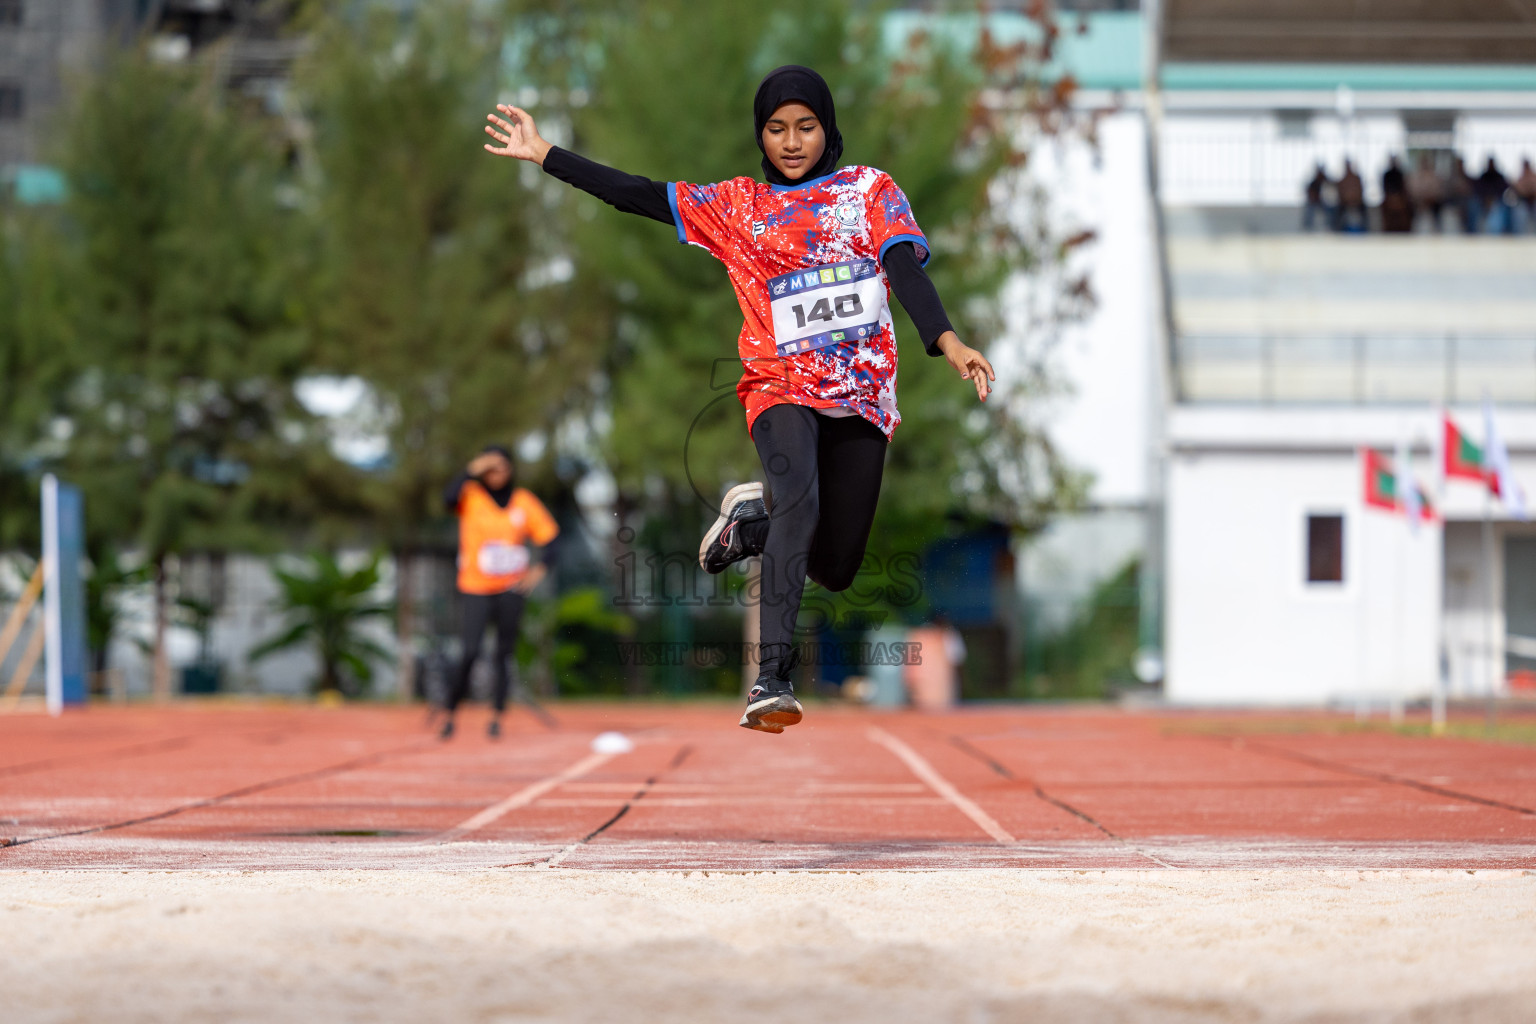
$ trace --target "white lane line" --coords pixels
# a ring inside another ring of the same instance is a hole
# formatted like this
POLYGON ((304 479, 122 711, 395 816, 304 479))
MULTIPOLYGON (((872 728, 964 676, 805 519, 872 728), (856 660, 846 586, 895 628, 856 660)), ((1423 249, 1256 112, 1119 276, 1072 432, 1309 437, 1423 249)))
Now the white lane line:
POLYGON ((613 758, 615 754, 594 752, 559 773, 536 782, 475 814, 458 825, 443 832, 438 838, 438 842, 451 842, 494 822, 510 812, 530 804, 562 784, 583 776, 613 758))
POLYGON ((934 769, 931 764, 902 741, 879 727, 871 727, 867 733, 871 740, 884 746, 904 762, 913 773, 936 793, 966 816, 999 843, 1013 844, 1017 840, 999 825, 995 820, 934 769))
MULTIPOLYGON (((644 802, 646 807, 739 807, 749 798, 754 806, 765 805, 803 807, 806 800, 813 799, 820 805, 833 805, 868 806, 869 798, 849 796, 826 797, 813 794, 793 794, 764 798, 759 794, 748 797, 729 798, 687 797, 672 798, 647 796, 644 802)), ((613 807, 613 801, 596 798, 573 798, 559 797, 540 801, 543 808, 565 807, 613 807)), ((947 802, 931 795, 903 796, 897 803, 901 806, 939 806, 947 802)), ((920 792, 927 792, 926 788, 921 788, 920 792)))

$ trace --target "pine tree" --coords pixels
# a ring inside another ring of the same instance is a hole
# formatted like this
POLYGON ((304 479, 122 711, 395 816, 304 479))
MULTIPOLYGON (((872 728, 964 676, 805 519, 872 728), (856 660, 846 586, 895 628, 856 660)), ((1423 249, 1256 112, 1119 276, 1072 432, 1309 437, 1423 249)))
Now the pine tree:
POLYGON ((21 333, 55 351, 57 387, 50 390, 58 442, 47 461, 84 490, 90 527, 138 548, 152 571, 155 589, 155 690, 163 697, 170 688, 165 643, 168 556, 189 550, 247 548, 271 542, 273 531, 302 519, 336 473, 294 394, 293 383, 306 367, 309 345, 298 300, 303 270, 298 218, 281 202, 281 150, 244 109, 235 108, 203 71, 162 65, 133 49, 113 53, 61 119, 60 162, 71 188, 54 237, 28 253, 30 273, 51 287, 37 291, 21 333))
MULTIPOLYGON (((478 15, 467 2, 422 5, 410 21, 376 9, 352 18, 322 20, 311 57, 298 77, 313 127, 314 195, 323 237, 318 324, 324 340, 320 369, 365 379, 385 413, 389 455, 367 488, 371 520, 385 542, 405 560, 444 519, 439 496, 445 483, 487 442, 512 444, 529 435, 554 433, 570 410, 588 403, 600 345, 570 328, 582 315, 564 263, 541 239, 542 193, 513 167, 482 152, 482 122, 501 89, 500 21, 478 15)), ((407 588, 398 594, 403 690, 407 687, 415 603, 407 588)))
MULTIPOLYGON (((1000 196, 1024 194, 1016 172, 1028 155, 1017 144, 1019 116, 997 109, 999 94, 1053 124, 1070 87, 1045 88, 1039 77, 1055 37, 1047 19, 1036 46, 1001 49, 983 34, 974 46, 952 38, 895 36, 888 5, 840 0, 796 0, 768 5, 695 4, 680 0, 655 0, 642 5, 519 4, 519 72, 546 87, 532 113, 586 156, 654 179, 704 182, 761 174, 749 103, 765 72, 785 62, 813 66, 826 77, 837 101, 845 164, 865 163, 888 171, 902 187, 936 252, 929 270, 963 341, 985 350, 1000 331, 999 292, 1010 274, 1058 268, 1064 242, 1038 226, 1028 234, 1000 196)), ((668 227, 609 209, 586 196, 569 196, 565 226, 585 304, 608 323, 612 425, 607 452, 624 501, 648 507, 652 545, 685 551, 726 483, 760 473, 734 392, 741 315, 722 265, 678 243, 668 227)), ((899 398, 903 421, 890 452, 871 552, 884 563, 897 552, 919 552, 956 518, 1030 526, 1046 511, 1075 499, 1080 483, 1021 408, 1052 385, 1037 358, 1027 379, 999 381, 999 393, 983 408, 943 361, 926 357, 914 327, 893 301, 901 358, 899 398)), ((1050 309, 1069 319, 1089 302, 1085 283, 1062 275, 1050 309)), ((1048 346, 1050 324, 1035 344, 1037 356, 1048 346)))

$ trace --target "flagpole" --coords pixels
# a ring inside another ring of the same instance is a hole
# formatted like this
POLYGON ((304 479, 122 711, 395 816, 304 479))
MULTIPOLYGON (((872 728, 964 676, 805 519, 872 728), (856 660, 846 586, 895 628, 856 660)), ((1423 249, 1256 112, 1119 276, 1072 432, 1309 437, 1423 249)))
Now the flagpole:
POLYGON ((1491 514, 1491 492, 1485 488, 1483 498, 1483 556, 1485 579, 1487 590, 1487 612, 1485 620, 1485 634, 1487 665, 1487 690, 1485 716, 1487 730, 1492 731, 1496 724, 1496 687, 1497 675, 1495 637, 1496 586, 1493 573, 1494 553, 1494 541, 1491 514))
MULTIPOLYGON (((1368 641, 1367 634, 1368 618, 1365 612, 1367 600, 1367 579, 1363 570, 1368 561, 1365 557, 1357 557, 1356 564, 1362 568, 1356 586, 1355 615, 1356 659, 1356 680, 1355 715, 1357 723, 1365 720, 1364 702, 1368 684, 1368 641)), ((1372 459, 1365 447, 1358 449, 1357 455, 1365 485, 1365 499, 1360 506, 1361 514, 1356 517, 1355 546, 1362 549, 1366 546, 1365 535, 1369 527, 1369 510, 1371 506, 1373 489, 1373 471, 1372 459)))
POLYGON ((1419 511, 1416 480, 1412 476, 1410 442, 1403 421, 1399 420, 1396 454, 1396 490, 1405 518, 1405 530, 1394 531, 1394 603, 1392 676, 1387 695, 1389 722, 1394 726, 1400 724, 1402 716, 1401 689, 1404 683, 1403 645, 1402 628, 1403 618, 1405 558, 1411 557, 1412 547, 1411 538, 1417 533, 1419 511), (1409 539, 1405 542, 1405 532, 1409 539))
POLYGON ((1431 735, 1443 735, 1445 728, 1446 704, 1449 668, 1445 607, 1445 518, 1447 485, 1446 464, 1445 423, 1448 419, 1448 412, 1443 406, 1439 408, 1440 419, 1432 433, 1431 454, 1436 470, 1436 501, 1439 512, 1436 533, 1439 554, 1438 565, 1440 598, 1435 609, 1437 642, 1435 673, 1431 698, 1431 735))
POLYGON ((1403 625, 1403 596, 1404 554, 1405 542, 1411 554, 1412 539, 1405 541, 1404 531, 1395 531, 1397 556, 1394 560, 1395 600, 1393 636, 1394 658, 1393 686, 1388 695, 1388 714, 1390 723, 1395 726, 1401 724, 1403 716, 1403 699, 1401 690, 1404 680, 1402 623, 1403 625))

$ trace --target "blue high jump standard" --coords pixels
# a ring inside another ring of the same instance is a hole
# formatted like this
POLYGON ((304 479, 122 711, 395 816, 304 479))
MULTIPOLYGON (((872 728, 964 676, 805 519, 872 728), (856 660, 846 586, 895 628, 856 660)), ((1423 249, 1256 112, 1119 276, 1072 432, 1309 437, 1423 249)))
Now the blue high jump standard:
POLYGON ((57 716, 66 704, 84 704, 87 694, 86 681, 87 647, 84 590, 81 569, 84 539, 83 528, 83 499, 77 487, 59 482, 51 473, 42 481, 42 520, 44 571, 44 599, 46 700, 49 712, 57 716))

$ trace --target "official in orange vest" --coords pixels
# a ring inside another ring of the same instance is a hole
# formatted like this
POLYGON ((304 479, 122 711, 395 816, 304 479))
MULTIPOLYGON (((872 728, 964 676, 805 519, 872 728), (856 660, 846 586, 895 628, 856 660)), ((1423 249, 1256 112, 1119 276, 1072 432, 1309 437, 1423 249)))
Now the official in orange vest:
POLYGON ((494 711, 487 734, 497 738, 510 687, 509 660, 514 653, 527 593, 539 584, 553 565, 559 527, 545 506, 530 491, 515 486, 514 464, 508 448, 490 444, 451 481, 444 492, 445 504, 459 519, 458 589, 462 597, 462 656, 448 698, 441 738, 453 736, 455 710, 467 693, 470 674, 488 624, 496 625, 494 711), (542 547, 541 557, 536 563, 529 545, 542 547))

